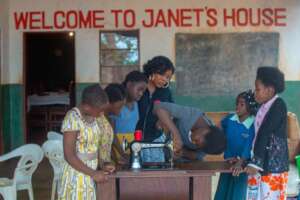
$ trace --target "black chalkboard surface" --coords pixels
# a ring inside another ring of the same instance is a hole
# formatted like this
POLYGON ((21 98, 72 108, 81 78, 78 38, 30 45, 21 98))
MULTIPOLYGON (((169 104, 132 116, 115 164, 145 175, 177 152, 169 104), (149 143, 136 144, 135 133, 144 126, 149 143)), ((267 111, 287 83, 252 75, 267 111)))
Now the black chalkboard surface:
POLYGON ((254 88, 254 83, 257 66, 278 66, 279 42, 279 33, 269 32, 256 32, 254 33, 232 33, 210 34, 192 34, 180 33, 176 34, 176 92, 178 95, 197 96, 212 96, 235 95, 244 90, 254 88))

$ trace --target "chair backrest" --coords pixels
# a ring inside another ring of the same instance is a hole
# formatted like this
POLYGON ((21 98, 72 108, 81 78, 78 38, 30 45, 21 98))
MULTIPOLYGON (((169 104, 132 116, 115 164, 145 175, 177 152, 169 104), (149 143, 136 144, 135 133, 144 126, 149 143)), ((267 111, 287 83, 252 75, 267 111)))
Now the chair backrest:
POLYGON ((20 159, 18 163, 14 172, 14 183, 18 189, 18 185, 29 184, 31 184, 31 181, 32 175, 37 168, 43 157, 43 151, 39 145, 35 144, 26 144, 2 156, 1 157, 0 161, 5 160, 7 160, 16 157, 20 157, 20 159))
POLYGON ((50 140, 63 140, 63 135, 57 132, 53 131, 49 131, 47 134, 47 139, 50 140))
POLYGON ((63 144, 62 140, 47 140, 42 146, 42 148, 44 151, 46 157, 48 158, 50 163, 53 168, 55 177, 60 176, 61 172, 62 174, 62 169, 65 162, 64 157, 63 148, 63 144))

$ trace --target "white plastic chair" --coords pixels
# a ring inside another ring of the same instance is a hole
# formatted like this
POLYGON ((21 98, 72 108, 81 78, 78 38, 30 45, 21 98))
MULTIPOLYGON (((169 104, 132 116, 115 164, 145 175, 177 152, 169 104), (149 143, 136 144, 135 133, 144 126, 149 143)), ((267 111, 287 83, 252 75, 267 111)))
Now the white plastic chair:
POLYGON ((47 140, 42 146, 43 149, 46 157, 48 158, 51 165, 53 169, 54 173, 53 181, 52 183, 52 187, 51 200, 53 200, 55 199, 56 189, 59 188, 60 188, 58 184, 60 183, 62 174, 62 169, 65 162, 64 158, 63 149, 63 145, 62 140, 47 140))
POLYGON ((287 192, 287 197, 295 197, 299 195, 300 183, 300 179, 298 174, 298 170, 296 166, 294 164, 290 164, 289 167, 290 168, 288 174, 287 192))
POLYGON ((8 160, 16 157, 20 157, 17 165, 14 171, 14 175, 12 179, 6 178, 0 178, 0 194, 3 196, 4 200, 17 200, 17 190, 28 190, 30 200, 34 200, 32 185, 32 175, 37 168, 43 157, 43 152, 40 146, 35 144, 26 144, 4 155, 0 156, 0 162, 8 160))
POLYGON ((63 135, 57 132, 53 131, 49 131, 47 134, 47 139, 50 140, 63 140, 63 135))

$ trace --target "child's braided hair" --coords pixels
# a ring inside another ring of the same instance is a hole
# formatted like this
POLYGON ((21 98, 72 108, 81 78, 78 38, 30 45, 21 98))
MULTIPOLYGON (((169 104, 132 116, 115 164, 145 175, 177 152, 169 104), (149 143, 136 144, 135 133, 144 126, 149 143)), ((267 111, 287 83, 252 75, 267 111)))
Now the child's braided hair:
POLYGON ((236 104, 239 98, 243 98, 244 99, 246 103, 247 111, 252 115, 256 115, 257 111, 258 111, 259 105, 256 101, 254 96, 254 92, 251 91, 253 90, 249 90, 245 91, 241 93, 237 96, 236 102, 236 104))

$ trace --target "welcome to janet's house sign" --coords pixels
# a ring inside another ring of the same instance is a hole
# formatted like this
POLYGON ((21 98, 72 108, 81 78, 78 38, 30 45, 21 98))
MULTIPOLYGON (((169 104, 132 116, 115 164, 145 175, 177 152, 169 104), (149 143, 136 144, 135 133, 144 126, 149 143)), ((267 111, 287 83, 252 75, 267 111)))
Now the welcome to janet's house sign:
POLYGON ((166 9, 153 9, 149 8, 143 10, 142 14, 137 15, 135 10, 131 9, 91 10, 57 10, 53 12, 41 11, 26 11, 14 12, 13 15, 15 29, 20 30, 41 30, 64 29, 104 29, 107 24, 106 20, 108 18, 113 22, 109 26, 115 28, 135 28, 142 27, 146 28, 167 27, 197 27, 206 26, 210 27, 223 26, 240 27, 251 26, 255 27, 259 26, 268 27, 282 27, 287 26, 287 8, 229 8, 219 9, 207 7, 201 7, 199 8, 188 8, 166 9))

